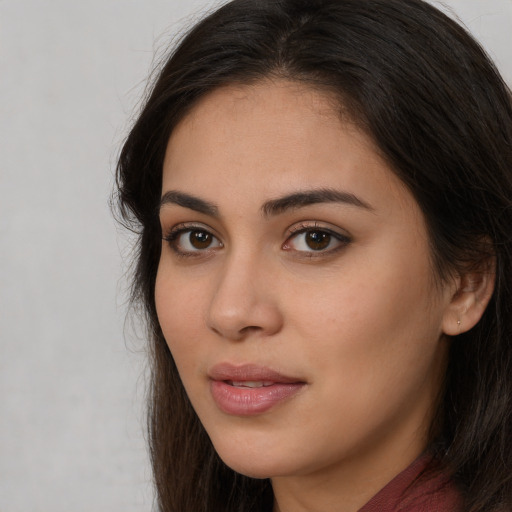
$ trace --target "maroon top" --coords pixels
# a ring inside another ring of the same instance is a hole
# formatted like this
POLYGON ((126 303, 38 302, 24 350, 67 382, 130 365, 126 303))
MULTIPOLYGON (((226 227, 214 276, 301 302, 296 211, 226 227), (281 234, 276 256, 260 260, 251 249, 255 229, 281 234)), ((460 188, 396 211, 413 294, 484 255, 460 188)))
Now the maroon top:
POLYGON ((427 466, 430 460, 429 456, 422 456, 397 476, 380 491, 365 505, 358 512, 462 512, 462 497, 450 478, 442 474, 426 475, 422 478, 421 474, 427 466))

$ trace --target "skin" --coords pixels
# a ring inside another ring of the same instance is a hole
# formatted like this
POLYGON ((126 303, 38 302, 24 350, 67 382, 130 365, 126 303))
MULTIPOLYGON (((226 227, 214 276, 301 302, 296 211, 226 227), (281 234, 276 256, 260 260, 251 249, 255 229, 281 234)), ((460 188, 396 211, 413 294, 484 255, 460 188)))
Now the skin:
POLYGON ((197 204, 179 205, 169 193, 159 212, 164 239, 156 283, 156 305, 160 324, 192 403, 221 458, 236 471, 255 477, 271 477, 278 511, 356 511, 381 488, 423 452, 446 363, 447 337, 459 329, 461 279, 446 283, 435 282, 424 219, 413 197, 382 159, 367 136, 333 109, 333 98, 294 83, 269 80, 256 85, 220 88, 201 100, 174 130, 168 145, 163 170, 162 194, 177 190, 215 206, 215 212, 197 211, 197 204), (217 363, 264 365, 306 383, 298 393, 261 414, 240 417, 222 412, 212 398, 208 371, 217 363), (283 196, 321 189, 341 191, 357 197, 361 204, 327 201, 263 214, 262 205, 283 196), (311 232, 332 234, 326 249, 312 250, 306 242, 311 232), (190 245, 190 229, 210 234, 204 245, 190 245))

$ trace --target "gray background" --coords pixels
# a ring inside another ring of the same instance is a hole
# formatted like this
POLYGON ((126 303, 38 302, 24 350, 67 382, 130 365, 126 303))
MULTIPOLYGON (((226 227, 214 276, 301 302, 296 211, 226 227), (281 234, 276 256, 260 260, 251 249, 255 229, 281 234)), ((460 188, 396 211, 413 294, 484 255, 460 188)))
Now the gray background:
MULTIPOLYGON (((83 2, 68 0, 0 0, 0 512, 131 512, 152 510, 151 478, 145 446, 143 405, 145 360, 143 335, 125 321, 126 307, 126 262, 129 238, 116 227, 108 209, 115 159, 141 95, 155 55, 161 54, 172 37, 213 2, 176 0, 90 0, 83 2)), ((448 2, 496 60, 508 82, 512 82, 512 0, 454 0, 448 2)))

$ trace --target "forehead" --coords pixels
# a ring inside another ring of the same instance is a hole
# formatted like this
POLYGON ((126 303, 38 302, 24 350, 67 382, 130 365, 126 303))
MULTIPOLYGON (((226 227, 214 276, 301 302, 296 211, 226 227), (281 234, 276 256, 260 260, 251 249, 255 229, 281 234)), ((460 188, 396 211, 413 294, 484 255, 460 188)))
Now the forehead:
POLYGON ((229 86, 217 89, 200 100, 174 130, 169 140, 163 170, 163 191, 176 188, 183 188, 198 195, 204 194, 234 200, 229 194, 236 188, 237 195, 247 194, 245 200, 265 199, 289 193, 291 188, 299 189, 340 187, 347 191, 367 194, 369 204, 392 193, 394 205, 410 195, 379 154, 372 140, 353 123, 333 96, 294 82, 282 81, 265 81, 254 85, 229 86))
MULTIPOLYGON (((253 114, 257 111, 261 111, 262 107, 267 108, 279 115, 299 116, 304 114, 307 109, 313 115, 340 120, 341 114, 344 109, 334 94, 326 89, 322 90, 300 82, 284 79, 275 79, 267 78, 250 84, 231 84, 219 87, 206 94, 196 103, 184 119, 185 122, 192 122, 199 112, 203 115, 209 113, 214 116, 220 111, 224 114, 230 110, 235 113, 253 114)), ((343 116, 349 119, 348 112, 343 112, 343 116)))
POLYGON ((301 142, 308 139, 314 139, 316 125, 320 124, 338 130, 342 127, 339 110, 332 96, 318 92, 295 82, 283 81, 263 81, 253 85, 232 85, 219 88, 203 97, 175 128, 171 136, 167 150, 167 156, 182 152, 185 148, 184 143, 188 143, 187 136, 193 132, 195 136, 201 135, 201 140, 196 142, 196 147, 217 146, 222 142, 223 147, 229 147, 232 152, 252 150, 256 144, 265 144, 267 150, 263 153, 268 157, 278 155, 279 151, 274 151, 286 144, 301 142))

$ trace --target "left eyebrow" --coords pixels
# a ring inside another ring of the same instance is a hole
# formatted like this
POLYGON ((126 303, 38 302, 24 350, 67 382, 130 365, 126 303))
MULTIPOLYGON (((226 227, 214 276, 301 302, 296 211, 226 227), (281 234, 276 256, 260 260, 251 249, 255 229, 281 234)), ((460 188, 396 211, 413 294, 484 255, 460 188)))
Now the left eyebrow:
POLYGON ((351 193, 328 188, 324 188, 315 190, 298 192, 265 202, 261 209, 264 216, 268 217, 281 214, 289 210, 304 207, 310 205, 321 203, 341 203, 365 209, 369 211, 374 211, 373 207, 355 195, 351 193))
POLYGON ((218 217, 218 209, 217 205, 205 200, 180 191, 170 190, 165 193, 162 197, 159 205, 160 209, 167 204, 175 204, 184 208, 186 208, 214 217, 218 217))

